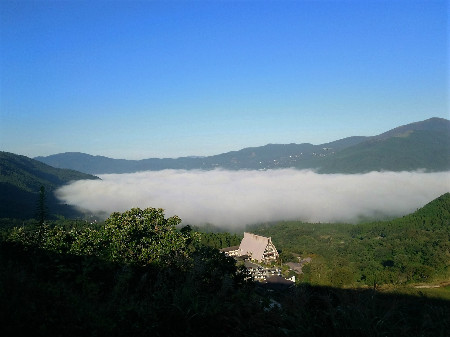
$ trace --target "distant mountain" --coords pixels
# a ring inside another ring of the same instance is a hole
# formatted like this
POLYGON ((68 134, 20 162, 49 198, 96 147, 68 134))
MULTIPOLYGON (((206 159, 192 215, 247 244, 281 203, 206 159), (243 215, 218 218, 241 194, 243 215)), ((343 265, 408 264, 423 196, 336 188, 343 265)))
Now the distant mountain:
POLYGON ((413 131, 419 131, 442 132, 450 132, 450 121, 442 118, 438 118, 434 117, 436 118, 431 118, 424 121, 417 122, 401 126, 393 129, 374 137, 370 138, 379 140, 386 139, 392 137, 399 137, 404 136, 413 131))
POLYGON ((384 138, 373 138, 364 142, 338 152, 333 156, 321 161, 316 162, 318 168, 321 173, 333 173, 337 172, 348 173, 358 173, 367 172, 375 170, 380 171, 406 171, 420 169, 424 169, 428 171, 441 171, 450 169, 450 133, 441 131, 417 131, 415 130, 406 132, 401 135, 384 138))
POLYGON ((27 157, 6 152, 0 152, 0 218, 15 218, 24 219, 33 218, 35 215, 40 187, 44 185, 46 192, 46 204, 50 215, 61 215, 69 217, 79 215, 71 206, 60 204, 53 193, 57 188, 71 181, 83 179, 100 179, 97 177, 72 170, 55 168, 36 160, 27 157))
POLYGON ((334 156, 315 163, 321 173, 341 172, 346 173, 358 173, 376 170, 397 171, 420 169, 431 171, 440 171, 450 169, 450 121, 440 118, 432 118, 424 121, 401 126, 374 137, 370 137, 365 141, 338 152, 334 156))
POLYGON ((264 146, 245 148, 241 150, 205 157, 185 157, 173 159, 167 158, 163 159, 155 158, 136 160, 113 159, 100 156, 93 156, 81 153, 62 153, 36 159, 54 167, 74 169, 78 171, 92 174, 115 173, 128 173, 147 170, 180 169, 202 169, 207 170, 217 168, 237 170, 242 169, 260 170, 291 167, 301 169, 314 169, 321 173, 361 173, 371 171, 389 170, 394 171, 424 169, 430 171, 450 170, 450 121, 442 118, 432 118, 427 120, 398 127, 376 136, 370 137, 354 136, 319 145, 305 144, 269 144, 264 146))

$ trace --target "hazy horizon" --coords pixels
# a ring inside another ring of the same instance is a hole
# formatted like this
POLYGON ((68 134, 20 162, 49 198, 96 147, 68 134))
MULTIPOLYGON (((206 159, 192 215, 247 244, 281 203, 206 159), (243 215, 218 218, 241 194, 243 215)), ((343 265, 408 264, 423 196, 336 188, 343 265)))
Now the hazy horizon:
MULTIPOLYGON (((267 143, 258 145, 253 147, 262 147, 268 145, 275 145, 298 144, 311 144, 316 146, 323 145, 348 138, 355 137, 365 137, 378 136, 379 134, 375 135, 349 135, 339 139, 330 140, 324 143, 316 144, 311 143, 306 141, 295 143, 291 142, 287 143, 267 143)), ((135 159, 117 158, 109 157, 99 153, 88 153, 77 151, 65 151, 63 152, 51 154, 47 156, 43 156, 39 155, 34 158, 41 157, 46 157, 54 155, 62 154, 67 153, 76 153, 85 154, 93 156, 106 157, 111 159, 128 160, 138 160, 153 159, 148 157, 146 158, 133 158, 135 159)), ((205 156, 193 154, 192 155, 188 155, 180 157, 154 157, 152 158, 167 159, 175 159, 184 157, 187 158, 204 158, 209 156, 205 155, 205 156)), ((229 149, 224 152, 211 154, 212 156, 221 154, 231 152, 239 151, 246 148, 251 148, 251 146, 247 146, 237 149, 229 149)), ((389 131, 403 125, 398 125, 394 126, 390 129, 382 131, 380 134, 389 131)), ((431 117, 428 119, 435 118, 442 118, 440 117, 431 117)), ((416 121, 412 123, 419 122, 423 122, 421 121, 416 121)), ((450 120, 446 118, 442 119, 450 120)))
POLYGON ((267 144, 304 143, 321 144, 351 136, 372 136, 401 125, 434 117, 449 118, 448 79, 448 1, 442 1, 240 1, 23 1, 5 0, 0 2, 0 37, 2 46, 0 60, 0 142, 2 150, 32 157, 68 152, 80 152, 116 158, 133 159, 212 155, 267 144))

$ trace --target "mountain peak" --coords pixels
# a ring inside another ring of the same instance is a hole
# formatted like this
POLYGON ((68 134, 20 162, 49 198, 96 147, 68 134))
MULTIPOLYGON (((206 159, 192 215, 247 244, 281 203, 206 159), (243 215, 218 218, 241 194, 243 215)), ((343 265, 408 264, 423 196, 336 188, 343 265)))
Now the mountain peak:
POLYGON ((371 138, 374 139, 379 140, 406 134, 415 131, 439 131, 450 132, 450 121, 446 119, 437 117, 433 117, 423 121, 415 122, 397 127, 381 134, 371 138))

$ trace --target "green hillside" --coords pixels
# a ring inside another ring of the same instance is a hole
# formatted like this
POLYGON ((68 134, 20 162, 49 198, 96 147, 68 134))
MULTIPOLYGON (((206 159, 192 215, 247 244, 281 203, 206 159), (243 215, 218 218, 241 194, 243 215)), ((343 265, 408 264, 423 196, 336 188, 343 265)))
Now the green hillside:
POLYGON ((0 152, 0 218, 11 218, 26 219, 34 217, 40 188, 44 186, 46 194, 47 207, 51 216, 57 215, 72 216, 77 215, 77 212, 72 208, 66 205, 60 205, 53 193, 57 188, 73 180, 88 179, 98 179, 97 177, 72 170, 55 168, 33 159, 27 157, 6 152, 0 152))
POLYGON ((425 169, 429 171, 442 171, 450 169, 450 140, 449 133, 444 131, 421 131, 413 130, 401 135, 384 138, 378 138, 372 139, 335 153, 335 154, 324 159, 317 160, 313 165, 319 166, 319 172, 324 173, 361 173, 375 170, 380 171, 405 171, 417 169, 425 169))
POLYGON ((367 223, 355 225, 345 224, 313 224, 294 222, 283 222, 273 225, 261 225, 251 229, 255 233, 272 237, 274 244, 282 249, 282 257, 286 260, 296 261, 296 256, 312 257, 312 262, 303 269, 302 280, 318 285, 344 285, 348 286, 381 284, 390 284, 399 285, 420 282, 437 282, 450 279, 450 193, 446 193, 412 214, 407 216, 389 221, 367 223))

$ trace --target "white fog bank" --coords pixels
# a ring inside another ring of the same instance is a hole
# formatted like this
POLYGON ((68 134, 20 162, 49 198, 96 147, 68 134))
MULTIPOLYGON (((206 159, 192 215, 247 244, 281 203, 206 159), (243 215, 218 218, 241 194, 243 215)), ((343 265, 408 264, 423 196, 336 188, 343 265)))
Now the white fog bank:
POLYGON ((429 173, 417 172, 374 172, 363 174, 318 174, 309 170, 282 169, 263 171, 228 171, 222 170, 204 171, 171 170, 142 172, 130 174, 109 174, 100 176, 102 180, 90 180, 76 181, 57 190, 57 197, 63 202, 94 213, 111 213, 115 211, 123 211, 136 207, 145 208, 149 207, 164 208, 166 216, 178 215, 187 224, 200 225, 206 223, 233 228, 255 223, 282 220, 300 220, 310 222, 355 222, 360 216, 369 217, 381 214, 388 216, 401 216, 412 212, 441 195, 450 191, 450 172, 429 173))

